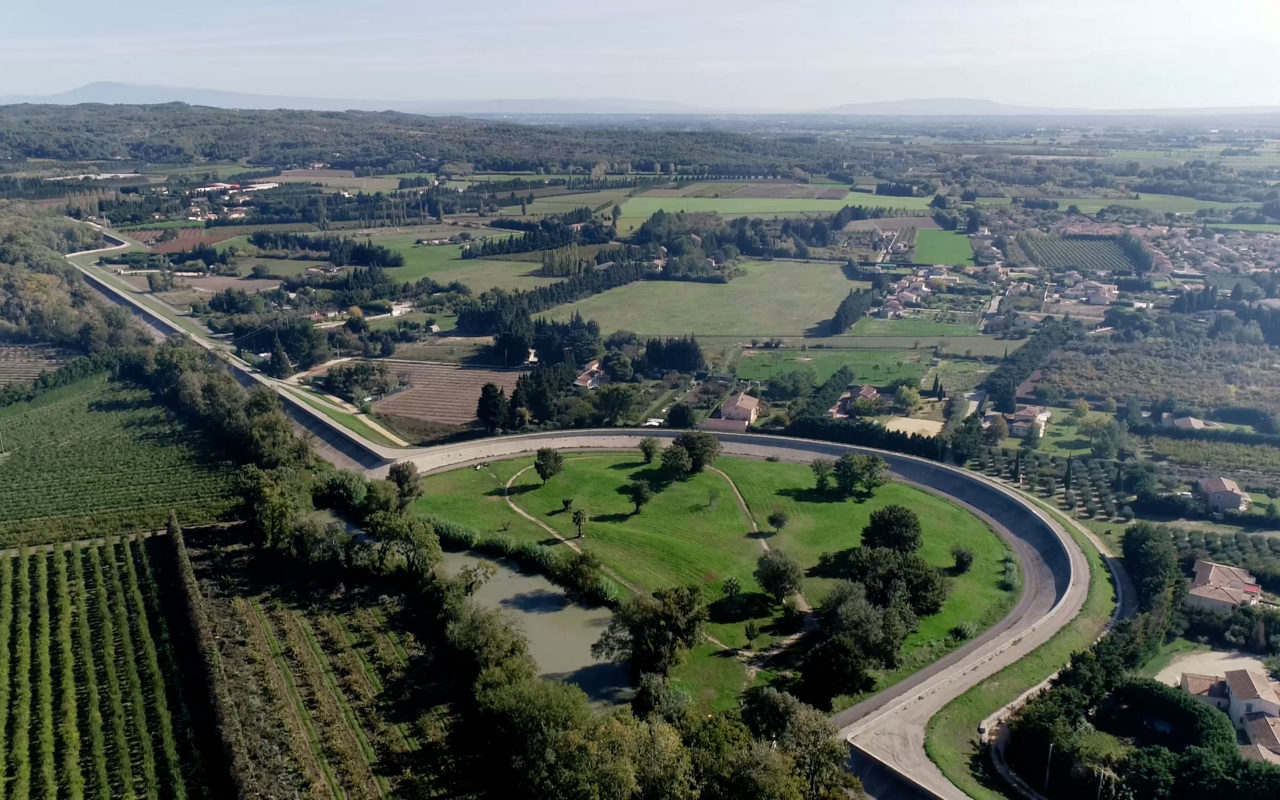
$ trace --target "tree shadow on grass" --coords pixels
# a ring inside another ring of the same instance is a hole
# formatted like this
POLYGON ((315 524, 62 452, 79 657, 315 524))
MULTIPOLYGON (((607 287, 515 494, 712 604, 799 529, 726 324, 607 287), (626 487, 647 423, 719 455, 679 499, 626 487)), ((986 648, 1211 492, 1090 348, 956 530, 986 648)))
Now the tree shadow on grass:
POLYGON ((654 465, 640 465, 645 467, 632 472, 628 477, 633 481, 645 481, 654 487, 655 491, 670 484, 671 481, 662 468, 654 465))
POLYGON ((771 615, 772 603, 769 597, 760 592, 743 592, 732 598, 723 597, 710 604, 708 608, 711 622, 716 623, 731 623, 744 622, 750 619, 761 619, 771 615))
POLYGON ((625 470, 645 468, 653 468, 653 464, 647 464, 641 460, 642 461, 626 462, 622 462, 610 465, 608 468, 612 470, 625 470))
POLYGON ((591 517, 591 521, 595 522, 614 523, 619 523, 627 521, 634 515, 632 512, 619 512, 615 513, 605 514, 591 517))
POLYGON ((846 498, 835 491, 831 490, 823 492, 811 487, 805 488, 785 488, 777 490, 776 495, 789 498, 802 503, 842 503, 846 498))
POLYGON ((851 572, 851 560, 855 547, 839 551, 824 553, 819 557, 819 562, 805 571, 806 576, 837 579, 848 579, 851 572))
POLYGON ((523 484, 509 487, 511 488, 497 487, 485 493, 486 496, 505 497, 522 495, 540 488, 540 485, 534 484, 523 484))

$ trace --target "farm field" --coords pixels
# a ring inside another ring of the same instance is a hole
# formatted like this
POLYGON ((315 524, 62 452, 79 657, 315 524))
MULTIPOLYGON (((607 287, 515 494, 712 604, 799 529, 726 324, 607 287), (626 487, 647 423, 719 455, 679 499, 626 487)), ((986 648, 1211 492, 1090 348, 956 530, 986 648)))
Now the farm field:
POLYGON ((687 333, 743 337, 800 336, 827 320, 850 289, 866 288, 867 284, 848 280, 836 264, 792 261, 743 262, 745 274, 724 285, 677 281, 643 281, 616 288, 558 308, 548 315, 555 319, 566 319, 576 312, 598 321, 605 332, 624 328, 642 335, 673 335, 687 333))
POLYGON ((212 669, 225 680, 225 708, 250 755, 242 781, 261 797, 302 797, 335 800, 437 795, 432 750, 421 737, 447 723, 441 684, 450 678, 431 669, 431 651, 412 637, 398 621, 405 613, 402 597, 392 587, 337 586, 294 581, 258 563, 246 533, 232 529, 210 538, 188 534, 191 570, 201 592, 204 621, 217 645, 212 669))
POLYGON ((102 544, 45 547, 0 557, 0 724, 0 776, 5 777, 6 797, 125 797, 220 798, 232 791, 201 673, 182 602, 164 578, 172 545, 164 536, 150 539, 109 539, 102 544))
POLYGON ((544 277, 534 274, 539 265, 516 261, 469 259, 465 260, 460 257, 461 245, 414 245, 418 235, 376 237, 374 242, 402 254, 406 260, 403 267, 387 269, 387 273, 398 280, 411 282, 427 277, 442 283, 460 281, 477 293, 493 288, 516 289, 529 289, 555 282, 555 278, 544 277))
POLYGON ((849 331, 850 336, 882 336, 915 337, 933 340, 950 337, 969 337, 978 335, 977 324, 940 321, 934 318, 921 316, 896 319, 886 319, 867 317, 858 320, 849 331))
POLYGON ((915 247, 915 261, 919 263, 957 266, 973 264, 973 252, 966 234, 951 231, 927 230, 918 230, 915 247))
MULTIPOLYGON (((939 377, 944 388, 949 391, 968 391, 978 386, 987 375, 994 370, 995 365, 975 361, 955 360, 942 360, 937 366, 934 371, 939 377)), ((923 383, 931 385, 932 379, 930 378, 923 383)))
POLYGON ((400 391, 376 402, 373 407, 376 413, 424 420, 454 425, 468 425, 475 420, 476 405, 482 387, 487 383, 496 383, 509 396, 515 385, 516 379, 526 371, 517 369, 507 370, 465 366, 458 364, 392 360, 385 360, 388 369, 393 375, 406 377, 412 388, 400 391))
POLYGON ((908 350, 832 350, 811 348, 805 352, 792 349, 764 350, 744 350, 735 364, 737 377, 746 380, 766 380, 781 374, 798 370, 813 370, 817 382, 825 381, 843 366, 853 369, 855 382, 883 385, 905 378, 917 380, 924 370, 932 354, 930 349, 908 350))
POLYGON ((1051 236, 1034 233, 1018 234, 1017 243, 1037 265, 1051 269, 1068 268, 1077 268, 1107 272, 1132 270, 1134 266, 1117 243, 1111 239, 1078 238, 1051 236))
POLYGON ((24 344, 14 345, 0 345, 0 385, 20 381, 28 381, 38 377, 43 371, 56 369, 64 360, 56 348, 35 344, 24 344))
POLYGON ((1076 205, 1083 213, 1093 213, 1112 205, 1121 206, 1159 213, 1166 212, 1181 214, 1191 214, 1200 209, 1224 211, 1242 207, 1257 207, 1259 203, 1227 203, 1197 200, 1190 197, 1144 193, 1138 199, 1081 197, 1077 198, 1059 198, 1060 205, 1065 208, 1069 205, 1076 205))
POLYGON ((0 430, 7 453, 0 458, 0 485, 4 486, 5 502, 0 503, 0 546, 80 535, 162 527, 172 507, 184 522, 218 519, 237 503, 233 496, 234 472, 211 454, 215 448, 201 433, 180 423, 170 411, 154 403, 149 392, 99 375, 44 393, 32 401, 0 408, 0 430))
POLYGON ((770 214, 801 214, 809 212, 822 212, 833 213, 848 205, 913 210, 926 209, 930 198, 918 197, 895 197, 848 191, 842 198, 832 199, 773 197, 656 197, 645 195, 628 199, 623 207, 623 218, 639 218, 641 222, 657 211, 715 212, 725 216, 736 216, 770 214))
POLYGON ((254 183, 296 183, 319 184, 331 189, 367 192, 388 192, 397 190, 399 186, 399 178, 382 176, 374 177, 356 177, 351 170, 327 169, 289 169, 276 176, 255 180, 254 183))

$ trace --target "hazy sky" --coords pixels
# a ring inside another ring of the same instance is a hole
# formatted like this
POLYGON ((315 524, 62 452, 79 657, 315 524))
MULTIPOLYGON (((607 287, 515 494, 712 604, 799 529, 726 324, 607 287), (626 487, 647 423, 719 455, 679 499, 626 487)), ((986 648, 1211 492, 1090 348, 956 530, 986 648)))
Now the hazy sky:
POLYGON ((101 80, 325 97, 411 100, 574 97, 611 97, 677 101, 727 109, 813 110, 843 103, 922 97, 974 97, 1021 104, 1114 108, 1280 104, 1280 82, 1274 80, 1280 37, 1280 0, 652 0, 483 0, 215 0, 211 2, 128 0, 117 2, 9 0, 0 23, 0 94, 47 94, 101 80))

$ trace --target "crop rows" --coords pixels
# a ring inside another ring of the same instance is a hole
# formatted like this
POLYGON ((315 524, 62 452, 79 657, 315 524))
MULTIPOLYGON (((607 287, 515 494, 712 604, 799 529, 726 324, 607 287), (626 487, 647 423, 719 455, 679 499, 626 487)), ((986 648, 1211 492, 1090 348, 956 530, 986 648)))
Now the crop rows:
POLYGON ((174 680, 179 670, 170 644, 168 623, 160 613, 163 604, 142 541, 127 540, 89 546, 57 547, 0 558, 0 798, 141 798, 173 800, 207 796, 200 778, 203 759, 194 747, 185 702, 174 680))
POLYGON ((199 433, 186 428, 164 408, 154 405, 148 392, 96 376, 47 393, 32 401, 0 410, 0 432, 6 453, 0 462, 5 488, 5 501, 0 504, 0 544, 32 543, 105 531, 87 518, 102 514, 135 527, 160 527, 172 507, 178 510, 184 521, 205 521, 225 514, 232 502, 234 473, 206 454, 211 448, 199 433))
POLYGON ((451 364, 424 362, 418 363, 394 362, 389 366, 395 374, 407 380, 411 387, 393 394, 375 403, 374 408, 379 413, 458 425, 465 425, 475 420, 476 405, 482 386, 487 383, 495 383, 509 395, 522 372, 518 370, 488 369, 451 364))
POLYGON ((1017 237, 1018 244, 1037 265, 1053 269, 1073 268, 1099 271, 1106 273, 1131 271, 1135 266, 1116 242, 1109 239, 1077 238, 1065 238, 1024 232, 1017 237))

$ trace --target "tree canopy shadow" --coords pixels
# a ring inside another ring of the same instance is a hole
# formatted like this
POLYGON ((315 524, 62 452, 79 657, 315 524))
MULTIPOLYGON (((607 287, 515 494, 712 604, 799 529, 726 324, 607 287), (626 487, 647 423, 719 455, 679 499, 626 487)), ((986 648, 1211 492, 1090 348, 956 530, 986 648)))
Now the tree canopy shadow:
POLYGON ((604 514, 592 517, 591 521, 595 522, 614 523, 620 523, 629 520, 634 514, 630 512, 614 512, 616 513, 604 514))
POLYGON ((852 570, 851 560, 855 547, 839 551, 824 553, 819 557, 818 563, 808 569, 805 574, 810 577, 817 577, 837 579, 847 579, 852 570))
POLYGON ((805 488, 785 488, 775 491, 776 495, 804 503, 842 503, 846 498, 834 491, 820 491, 812 487, 805 488))
POLYGON ((513 496, 518 496, 535 490, 540 487, 535 484, 524 484, 516 486, 512 486, 508 488, 499 486, 485 493, 488 496, 502 497, 513 496))
POLYGON ((642 461, 626 462, 621 462, 610 465, 608 468, 612 470, 623 471, 648 467, 652 468, 653 464, 647 464, 641 460, 642 461))
POLYGON ((516 594, 499 601, 499 605, 506 608, 533 613, 553 613, 564 609, 569 603, 567 596, 563 592, 543 589, 516 594))
POLYGON ((731 598, 723 597, 710 604, 708 608, 710 620, 714 623, 735 623, 769 616, 771 612, 772 602, 768 596, 760 592, 743 592, 731 598))

